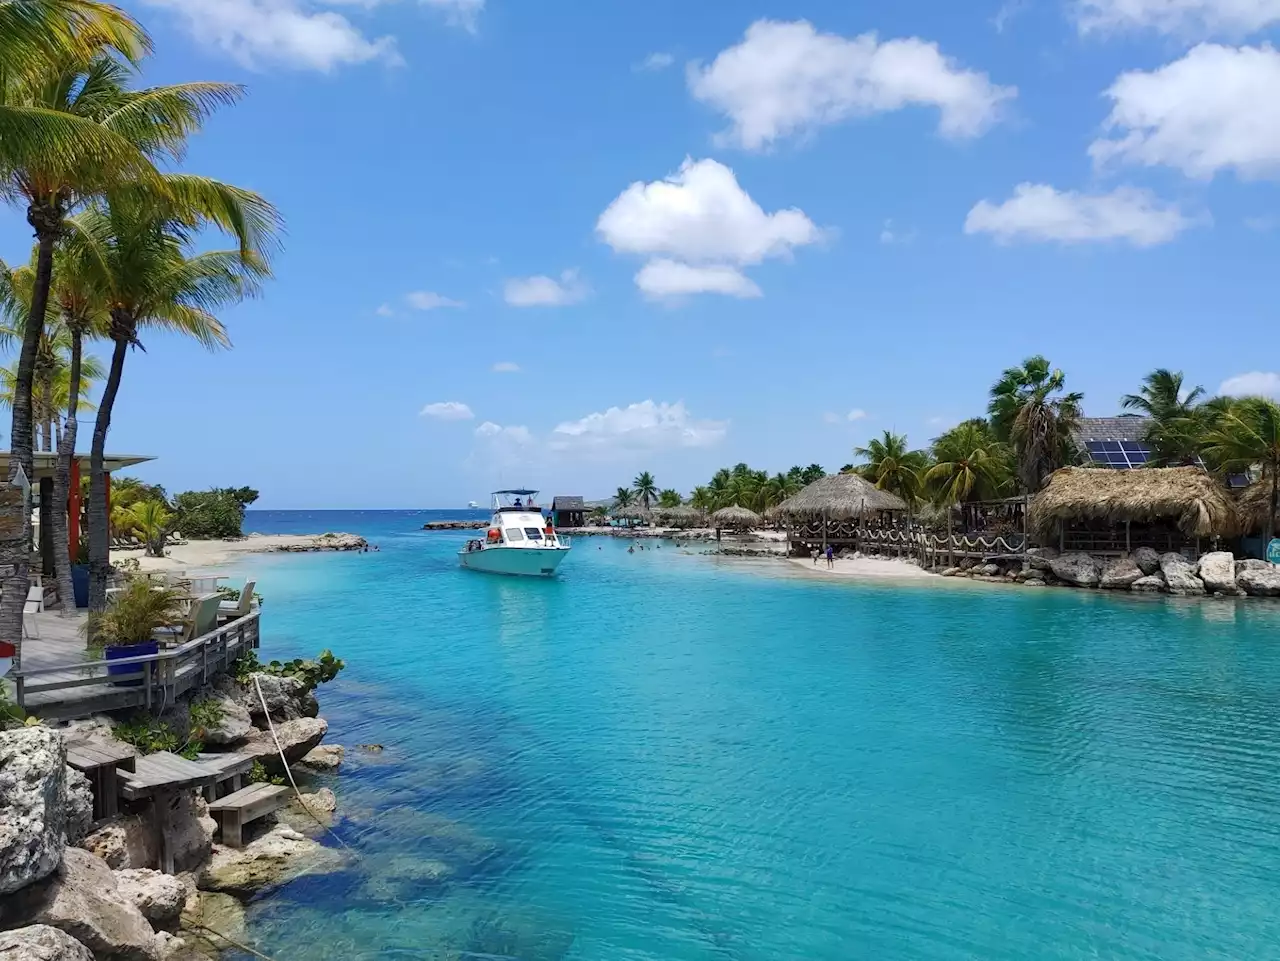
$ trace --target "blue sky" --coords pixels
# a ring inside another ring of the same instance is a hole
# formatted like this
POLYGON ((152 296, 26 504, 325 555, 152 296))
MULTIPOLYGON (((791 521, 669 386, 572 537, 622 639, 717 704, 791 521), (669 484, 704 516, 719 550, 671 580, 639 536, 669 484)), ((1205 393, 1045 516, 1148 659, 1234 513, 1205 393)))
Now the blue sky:
MULTIPOLYGON (((179 489, 225 483, 258 486, 264 507, 434 507, 460 504, 504 483, 600 497, 644 468, 685 492, 719 466, 743 460, 772 471, 817 461, 834 470, 870 435, 891 427, 919 443, 981 408, 998 370, 1040 351, 1064 368, 1092 414, 1107 415, 1153 366, 1179 368, 1207 388, 1280 392, 1275 280, 1280 259, 1280 56, 1277 0, 986 0, 606 2, 505 0, 125 0, 157 40, 146 82, 223 78, 250 87, 245 103, 217 115, 191 147, 187 167, 262 191, 283 210, 289 234, 264 297, 225 313, 236 349, 218 355, 160 336, 129 358, 109 447, 159 456, 141 475, 179 489)), ((0 213, 0 254, 22 257, 26 230, 17 211, 0 213)))

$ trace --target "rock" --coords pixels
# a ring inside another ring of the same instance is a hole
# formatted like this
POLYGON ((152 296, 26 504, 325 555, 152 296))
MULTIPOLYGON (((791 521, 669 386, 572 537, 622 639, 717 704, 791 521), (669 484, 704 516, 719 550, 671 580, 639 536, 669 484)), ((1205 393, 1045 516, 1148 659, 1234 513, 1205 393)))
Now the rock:
POLYGON ((1022 582, 1025 586, 1032 587, 1041 587, 1045 586, 1046 582, 1040 578, 1036 577, 1031 577, 1022 582))
POLYGON ((1164 591, 1166 586, 1163 576, 1158 572, 1154 574, 1144 576, 1133 582, 1130 586, 1131 592, 1147 593, 1151 593, 1164 591))
POLYGON ((148 869, 131 869, 115 873, 118 890, 122 897, 134 904, 148 921, 157 926, 169 926, 176 922, 183 908, 187 895, 186 889, 177 877, 148 869))
POLYGON ((300 763, 313 770, 320 771, 332 771, 338 769, 345 757, 345 749, 339 745, 326 745, 322 744, 309 752, 301 759, 300 763))
POLYGON ((1265 560, 1249 558, 1236 561, 1236 570, 1237 576, 1245 570, 1275 570, 1276 566, 1265 560))
POLYGON ((274 721, 284 721, 306 717, 313 718, 317 716, 319 708, 316 698, 303 681, 295 677, 283 677, 267 674, 258 673, 253 675, 245 687, 247 694, 246 704, 255 724, 262 729, 266 727, 266 716, 262 708, 262 700, 266 702, 267 712, 274 721), (261 701, 254 683, 255 679, 262 695, 261 701))
POLYGON ((148 820, 136 815, 123 817, 95 831, 80 841, 79 846, 100 858, 114 870, 154 867, 158 862, 154 833, 148 820))
POLYGON ((1026 551, 1028 564, 1032 570, 1043 572, 1051 569, 1050 565, 1052 560, 1058 557, 1058 551, 1050 546, 1040 548, 1031 548, 1026 551))
POLYGON ((1144 576, 1152 576, 1160 570, 1160 554, 1150 547, 1140 547, 1132 552, 1132 558, 1142 572, 1144 576))
POLYGON ((204 728, 201 739, 207 745, 219 746, 236 744, 248 737, 253 731, 251 715, 245 704, 240 700, 220 691, 215 691, 206 700, 215 703, 221 714, 218 723, 204 728))
POLYGON ((1230 552, 1218 551, 1205 554, 1199 559, 1198 574, 1206 590, 1213 592, 1220 592, 1225 595, 1235 595, 1243 592, 1237 587, 1234 556, 1230 552))
POLYGON ((313 538, 303 543, 293 543, 277 546, 274 550, 288 553, 334 551, 366 551, 369 546, 365 538, 350 533, 327 533, 313 538))
POLYGON ((1166 591, 1171 594, 1185 596, 1205 594, 1204 583, 1194 574, 1195 567, 1179 554, 1171 552, 1160 555, 1160 569, 1165 581, 1166 591))
POLYGON ((1135 582, 1144 576, 1142 571, 1131 557, 1123 557, 1115 559, 1108 563, 1101 573, 1099 586, 1104 589, 1127 589, 1135 582))
POLYGON ((68 809, 66 777, 66 750, 64 741, 58 733, 41 725, 0 732, 0 844, 0 895, 9 894, 53 874, 58 868, 66 842, 68 809))
POLYGON ((1237 584, 1247 595, 1258 597, 1280 597, 1280 567, 1268 564, 1265 568, 1259 567, 1248 567, 1239 572, 1237 576, 1237 584))
POLYGON ((190 925, 200 925, 196 930, 185 929, 183 938, 189 947, 209 958, 217 959, 228 946, 203 929, 209 929, 244 944, 248 939, 245 908, 239 900, 229 895, 215 892, 195 891, 189 895, 181 915, 182 921, 190 925))
POLYGON ((160 961, 203 961, 207 958, 216 956, 207 953, 199 949, 186 937, 179 937, 168 932, 157 932, 157 955, 160 961))
MULTIPOLYGON (((275 730, 288 764, 292 765, 299 761, 319 745, 329 727, 325 719, 306 717, 275 723, 275 730)), ((282 773, 283 768, 275 741, 269 731, 257 731, 251 738, 238 748, 238 752, 260 761, 269 772, 282 773)))
POLYGON ((337 802, 333 791, 325 786, 314 793, 302 794, 301 803, 316 814, 324 814, 336 812, 337 802))
POLYGON ((424 887, 439 886, 452 878, 453 871, 448 864, 438 860, 426 859, 413 855, 397 855, 379 864, 378 869, 364 885, 364 892, 373 899, 388 902, 397 902, 422 897, 424 887))
POLYGON ((941 576, 948 577, 955 577, 962 573, 961 567, 949 567, 941 570, 941 576))
POLYGON ((212 840, 217 829, 217 823, 209 814, 207 802, 199 795, 192 792, 182 792, 173 797, 168 815, 169 837, 176 872, 194 871, 209 858, 212 850, 212 840))
POLYGON ((339 851, 327 848, 287 827, 279 826, 240 849, 216 847, 212 858, 200 874, 199 883, 202 890, 219 892, 247 898, 280 885, 302 874, 332 873, 345 867, 345 858, 339 851))
POLYGON ((381 744, 360 744, 356 746, 365 753, 378 754, 384 752, 384 746, 381 744))
POLYGON ((116 878, 103 861, 84 850, 72 847, 65 849, 60 869, 44 881, 28 886, 7 900, 3 909, 3 923, 45 924, 58 928, 90 949, 96 956, 121 961, 155 961, 155 933, 141 912, 118 891, 116 878))
POLYGON ((68 765, 65 770, 67 803, 66 826, 66 841, 70 844, 76 844, 89 833, 93 823, 93 805, 94 801, 92 785, 87 776, 68 765))
POLYGON ((42 924, 38 924, 0 933, 0 958, 4 961, 94 961, 92 953, 81 943, 57 928, 42 924))
POLYGON ((975 568, 975 573, 984 576, 1000 576, 1002 572, 998 564, 992 563, 988 563, 975 568))
POLYGON ((1050 569, 1055 576, 1066 583, 1081 587, 1097 587, 1100 581, 1101 565, 1099 561, 1088 553, 1069 553, 1053 558, 1049 562, 1050 569))

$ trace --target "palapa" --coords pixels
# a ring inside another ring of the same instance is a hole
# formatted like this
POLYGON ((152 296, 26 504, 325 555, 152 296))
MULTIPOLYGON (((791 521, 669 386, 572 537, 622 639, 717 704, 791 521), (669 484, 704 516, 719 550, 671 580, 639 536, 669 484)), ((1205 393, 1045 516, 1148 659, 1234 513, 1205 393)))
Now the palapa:
POLYGON ((1272 535, 1272 477, 1264 472, 1263 476, 1236 494, 1236 507, 1241 523, 1241 531, 1245 534, 1254 534, 1261 533, 1264 537, 1272 535))
POLYGON ((813 519, 824 517, 833 520, 846 520, 859 517, 865 512, 890 511, 907 511, 907 504, 895 494, 878 488, 871 482, 854 473, 829 475, 812 483, 774 508, 770 513, 775 516, 785 518, 813 519))
POLYGON ((1029 526, 1041 539, 1048 539, 1060 523, 1100 521, 1114 526, 1125 522, 1148 523, 1164 520, 1174 522, 1183 533, 1195 537, 1233 536, 1239 532, 1240 520, 1231 497, 1218 479, 1198 466, 1123 470, 1100 468, 1066 467, 1055 472, 1044 489, 1031 500, 1029 526))
POLYGON ((688 505, 681 505, 673 507, 660 507, 654 513, 656 518, 664 523, 679 527, 688 527, 700 525, 706 523, 706 515, 704 511, 688 505))
POLYGON ((759 526, 762 522, 762 518, 754 512, 736 504, 716 511, 711 516, 711 521, 716 528, 739 529, 748 529, 759 526))

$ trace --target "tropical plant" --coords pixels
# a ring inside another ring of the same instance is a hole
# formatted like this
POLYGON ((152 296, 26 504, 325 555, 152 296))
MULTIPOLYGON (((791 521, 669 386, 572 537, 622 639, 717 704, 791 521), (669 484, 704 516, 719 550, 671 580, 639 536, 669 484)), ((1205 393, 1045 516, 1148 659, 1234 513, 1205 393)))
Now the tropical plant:
POLYGON ((603 521, 607 519, 608 515, 608 509, 605 505, 597 504, 590 511, 592 518, 598 521, 603 521))
POLYGON ((881 437, 870 440, 866 447, 855 448, 854 455, 865 461, 856 471, 879 488, 900 496, 910 507, 920 493, 924 475, 928 468, 928 457, 923 451, 909 449, 906 436, 885 430, 881 437))
POLYGON ((631 507, 634 502, 635 498, 633 491, 628 488, 619 487, 615 493, 614 498, 614 506, 617 508, 626 508, 631 507))
POLYGON ((678 491, 674 489, 664 489, 658 493, 658 503, 661 508, 673 508, 681 506, 683 499, 678 491))
POLYGON ((241 537, 243 533, 243 521, 246 507, 258 499, 258 491, 247 487, 235 488, 217 488, 202 492, 183 492, 174 497, 174 505, 177 512, 177 527, 184 537, 194 539, 220 539, 241 537))
POLYGON ((137 576, 127 580, 102 612, 91 613, 88 628, 92 647, 111 646, 126 646, 149 642, 155 629, 179 622, 184 615, 185 597, 179 590, 155 585, 145 577, 137 576))
POLYGON ((1204 440, 1205 457, 1224 471, 1246 472, 1260 465, 1264 481, 1270 483, 1269 523, 1263 527, 1272 539, 1280 535, 1280 403, 1267 398, 1249 397, 1226 402, 1204 440))
POLYGON ((710 489, 706 486, 697 486, 693 491, 690 498, 690 506, 697 508, 699 510, 706 511, 711 509, 714 502, 710 489))
POLYGON ((1021 366, 1006 369, 991 389, 991 398, 988 409, 994 434, 998 440, 1012 444, 1017 460, 1019 481, 1026 492, 1038 491, 1049 474, 1075 458, 1071 433, 1081 415, 1082 393, 1064 393, 1065 375, 1060 369, 1053 369, 1046 358, 1038 355, 1026 359, 1021 366))
POLYGON ((126 511, 125 520, 129 528, 143 544, 147 555, 154 557, 163 557, 166 538, 172 530, 175 516, 162 501, 146 500, 135 504, 126 511))
POLYGON ((632 485, 635 494, 646 510, 650 508, 652 502, 658 498, 659 491, 653 476, 650 472, 644 471, 637 476, 632 485))
MULTIPOLYGON (((121 9, 112 4, 95 0, 0 0, 0 66, 5 72, 29 71, 50 60, 93 56, 105 48, 111 48, 135 62, 150 49, 149 41, 139 24, 121 9)), ((4 107, 0 107, 0 136, 15 135, 4 128, 8 125, 34 139, 43 135, 56 144, 57 127, 47 132, 36 121, 4 116, 4 107)))
POLYGON ((978 500, 994 499, 1005 494, 1013 476, 1009 446, 997 440, 986 418, 972 418, 945 432, 933 441, 931 453, 934 463, 923 476, 935 503, 947 506, 978 500))
POLYGON ((260 673, 274 676, 295 678, 301 681, 309 693, 321 684, 334 680, 345 667, 345 662, 335 657, 331 650, 325 649, 314 659, 296 658, 285 663, 275 659, 263 666, 260 662, 255 651, 247 649, 232 665, 232 674, 240 684, 248 684, 254 674, 260 673))
POLYGON ((1145 439, 1151 449, 1152 466, 1163 466, 1195 463, 1205 427, 1196 403, 1206 394, 1203 387, 1186 388, 1183 373, 1160 368, 1147 375, 1138 393, 1124 395, 1121 400, 1121 408, 1142 413, 1152 420, 1146 431, 1145 439))

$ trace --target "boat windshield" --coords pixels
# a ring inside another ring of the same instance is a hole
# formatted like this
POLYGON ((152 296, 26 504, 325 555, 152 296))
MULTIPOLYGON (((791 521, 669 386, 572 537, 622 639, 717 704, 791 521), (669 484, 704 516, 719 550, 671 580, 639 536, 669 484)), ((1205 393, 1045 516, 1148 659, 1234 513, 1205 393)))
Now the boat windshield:
POLYGON ((543 532, 536 528, 524 528, 524 532, 530 540, 541 540, 543 536, 543 532))
POLYGON ((530 489, 520 489, 494 492, 493 497, 493 510, 538 510, 537 501, 538 491, 530 489))

